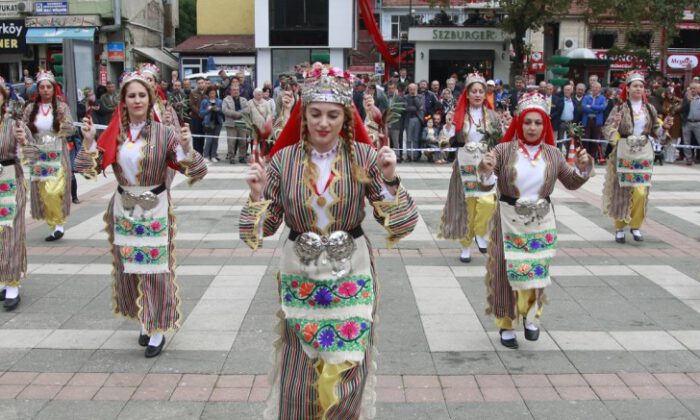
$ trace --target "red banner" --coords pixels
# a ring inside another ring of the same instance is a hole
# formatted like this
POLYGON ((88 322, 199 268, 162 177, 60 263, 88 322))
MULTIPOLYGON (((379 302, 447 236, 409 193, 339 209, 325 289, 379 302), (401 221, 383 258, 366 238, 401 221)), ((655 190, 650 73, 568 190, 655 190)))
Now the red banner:
POLYGON ((373 40, 378 51, 390 67, 398 67, 399 62, 398 57, 392 56, 389 47, 384 40, 378 26, 373 14, 373 8, 372 1, 368 0, 359 0, 358 2, 362 18, 369 33, 373 40))

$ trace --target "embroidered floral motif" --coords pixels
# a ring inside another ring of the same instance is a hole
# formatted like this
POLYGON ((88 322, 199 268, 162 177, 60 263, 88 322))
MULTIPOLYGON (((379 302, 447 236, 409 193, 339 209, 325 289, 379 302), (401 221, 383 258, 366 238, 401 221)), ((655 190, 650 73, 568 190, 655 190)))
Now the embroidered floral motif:
POLYGON ((461 176, 472 176, 476 177, 477 175, 477 165, 464 165, 460 167, 461 172, 461 176))
POLYGON ((4 197, 13 196, 16 194, 16 182, 13 180, 8 180, 0 182, 0 197, 4 197))
POLYGON ((372 304, 374 295, 370 277, 365 275, 357 275, 347 276, 337 280, 311 280, 304 276, 288 275, 282 274, 282 293, 285 306, 301 308, 316 308, 329 309, 360 304, 372 304))
POLYGON ((60 161, 61 157, 61 152, 41 152, 38 157, 39 161, 46 162, 53 162, 60 161))
POLYGON ((14 218, 16 211, 16 206, 12 204, 3 204, 5 205, 0 205, 0 221, 4 222, 10 220, 14 219, 14 218))
POLYGON ((618 173, 619 181, 626 184, 648 184, 651 179, 651 173, 618 173))
POLYGON ((168 250, 167 246, 150 247, 148 246, 140 247, 122 246, 120 249, 121 258, 123 263, 143 264, 150 265, 156 265, 167 264, 168 250))
POLYGON ((618 163, 617 165, 618 169, 627 170, 632 170, 651 169, 653 166, 653 162, 647 159, 637 160, 618 159, 618 163))
POLYGON ((122 217, 116 217, 115 229, 117 234, 125 236, 146 237, 157 237, 167 235, 167 218, 165 217, 144 221, 140 221, 122 217))
POLYGON ((509 281, 524 282, 538 280, 545 278, 549 276, 549 267, 551 260, 550 258, 546 258, 542 259, 520 261, 507 264, 507 276, 509 281))
POLYGON ((296 334, 304 343, 320 351, 326 352, 349 351, 365 351, 372 324, 370 320, 358 317, 344 319, 333 319, 321 321, 298 319, 288 319, 287 322, 293 327, 296 334))
POLYGON ((37 164, 32 167, 32 176, 43 177, 54 176, 58 170, 56 167, 42 164, 37 164))
POLYGON ((518 235, 511 233, 506 233, 504 236, 504 246, 506 251, 515 252, 541 252, 556 248, 556 230, 553 229, 532 234, 518 235))

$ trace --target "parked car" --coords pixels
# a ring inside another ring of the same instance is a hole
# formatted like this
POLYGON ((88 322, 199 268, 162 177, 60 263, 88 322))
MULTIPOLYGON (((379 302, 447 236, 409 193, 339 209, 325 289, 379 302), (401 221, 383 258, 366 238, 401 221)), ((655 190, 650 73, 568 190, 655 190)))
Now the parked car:
MULTIPOLYGON (((219 74, 219 70, 215 70, 207 72, 199 73, 195 73, 185 76, 185 79, 189 79, 192 80, 200 78, 205 78, 210 81, 211 84, 215 85, 219 85, 223 82, 219 74)), ((233 77, 239 73, 239 71, 233 70, 225 70, 228 77, 233 77)), ((244 72, 244 73, 248 82, 251 82, 252 86, 251 76, 250 72, 244 72)))

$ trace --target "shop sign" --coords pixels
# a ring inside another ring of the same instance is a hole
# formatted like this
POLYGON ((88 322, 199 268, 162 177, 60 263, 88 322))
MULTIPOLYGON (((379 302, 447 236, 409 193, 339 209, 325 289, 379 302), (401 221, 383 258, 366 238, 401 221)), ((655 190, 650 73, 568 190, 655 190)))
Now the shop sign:
POLYGON ((4 21, 0 21, 0 54, 7 53, 24 53, 26 50, 26 29, 24 25, 24 20, 6 20, 4 21))
POLYGON ((609 69, 614 70, 641 69, 646 69, 647 67, 646 63, 638 61, 636 57, 632 55, 627 54, 619 55, 612 57, 608 57, 606 50, 594 50, 597 58, 603 60, 607 60, 611 58, 612 62, 609 69))
POLYGON ((16 17, 20 16, 19 1, 0 1, 0 17, 16 17))
POLYGON ((375 62, 374 65, 374 72, 376 75, 380 75, 383 76, 385 72, 385 63, 383 62, 375 62))
POLYGON ((529 55, 528 60, 528 73, 532 74, 536 74, 545 73, 544 53, 539 51, 537 52, 533 52, 529 55))
POLYGON ((42 2, 35 2, 34 6, 34 10, 35 14, 40 15, 67 15, 69 12, 68 1, 44 1, 42 2))
POLYGON ((431 41, 454 42, 500 42, 504 41, 504 35, 503 31, 495 29, 480 28, 448 27, 435 28, 425 27, 413 27, 409 29, 409 41, 431 41))
POLYGON ((699 62, 697 55, 670 55, 667 59, 667 65, 670 67, 668 68, 685 70, 688 69, 693 69, 697 67, 699 62))
POLYGON ((123 62, 125 59, 125 50, 123 42, 112 42, 107 44, 108 60, 111 62, 116 61, 123 62))
POLYGON ((31 16, 26 18, 26 26, 29 27, 97 27, 101 26, 100 17, 97 15, 68 15, 66 16, 31 16))

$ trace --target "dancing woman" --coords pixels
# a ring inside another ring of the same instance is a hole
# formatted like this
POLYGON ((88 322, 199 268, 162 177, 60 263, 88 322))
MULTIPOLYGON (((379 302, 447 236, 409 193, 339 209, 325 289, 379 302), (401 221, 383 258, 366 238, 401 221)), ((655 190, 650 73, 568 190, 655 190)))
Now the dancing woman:
POLYGON ((281 307, 279 325, 280 338, 276 343, 275 363, 271 378, 273 388, 268 403, 267 417, 285 419, 353 419, 373 417, 375 360, 374 339, 378 286, 372 265, 372 253, 361 226, 365 216, 365 199, 374 205, 374 218, 387 230, 390 245, 409 234, 417 223, 417 208, 396 175, 396 156, 388 146, 375 151, 352 104, 352 84, 349 76, 340 70, 323 68, 318 63, 305 82, 301 103, 296 106, 285 128, 270 153, 271 159, 266 168, 257 163, 252 163, 248 175, 250 198, 240 214, 240 237, 254 250, 261 245, 262 237, 274 234, 284 220, 291 229, 280 263, 279 288, 281 307))
POLYGON ((509 348, 518 348, 513 322, 524 318, 524 335, 527 340, 536 341, 539 337, 539 320, 542 314, 544 289, 551 283, 549 265, 556 252, 557 232, 550 196, 558 179, 568 189, 577 189, 587 181, 592 171, 592 160, 584 149, 579 149, 575 158, 575 167, 568 166, 555 145, 545 98, 538 93, 521 97, 518 104, 518 114, 503 137, 502 143, 485 155, 478 169, 482 189, 490 189, 496 186, 499 200, 491 224, 491 240, 489 245, 486 281, 488 307, 486 313, 495 315, 502 345, 509 348))
POLYGON ((206 176, 207 168, 201 155, 192 149, 189 127, 185 125, 177 136, 171 128, 152 120, 152 108, 155 103, 155 94, 143 74, 136 72, 124 75, 120 95, 120 103, 108 127, 95 143, 95 130, 90 119, 83 119, 84 144, 76 159, 76 171, 91 179, 112 166, 119 185, 109 204, 104 217, 113 255, 113 293, 115 313, 140 321, 142 331, 137 342, 146 348, 145 357, 154 357, 160 353, 165 343, 163 333, 179 328, 181 319, 179 289, 174 272, 175 254, 174 238, 175 232, 175 217, 173 213, 169 187, 166 183, 168 167, 178 171, 194 182, 206 176))

